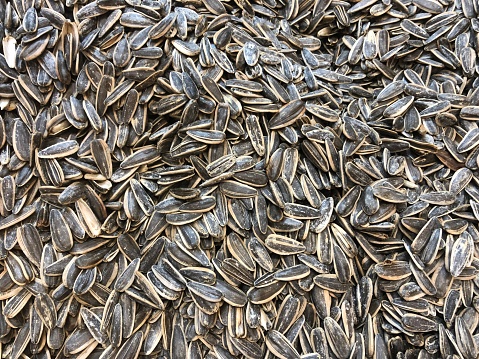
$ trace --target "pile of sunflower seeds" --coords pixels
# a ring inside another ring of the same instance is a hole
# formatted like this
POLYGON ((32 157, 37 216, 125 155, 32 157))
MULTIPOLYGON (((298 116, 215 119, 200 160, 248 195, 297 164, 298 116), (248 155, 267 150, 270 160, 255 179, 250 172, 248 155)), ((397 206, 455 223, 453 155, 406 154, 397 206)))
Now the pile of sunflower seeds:
POLYGON ((479 352, 479 84, 476 60, 479 47, 479 2, 471 0, 137 0, 0 0, 0 358, 87 358, 254 359, 377 358, 478 358, 479 352))

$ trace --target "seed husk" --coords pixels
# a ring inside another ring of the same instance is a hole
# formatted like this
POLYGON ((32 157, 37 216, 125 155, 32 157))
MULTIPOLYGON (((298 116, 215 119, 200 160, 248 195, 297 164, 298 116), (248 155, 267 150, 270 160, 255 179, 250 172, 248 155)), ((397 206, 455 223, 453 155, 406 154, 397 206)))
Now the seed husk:
POLYGON ((477 357, 477 295, 476 290, 479 195, 477 175, 479 159, 477 52, 477 6, 471 1, 414 0, 410 2, 363 0, 351 4, 339 1, 217 1, 180 2, 147 0, 26 1, 2 0, 0 7, 0 243, 0 335, 4 357, 138 358, 143 357, 199 358, 432 357, 477 357))

